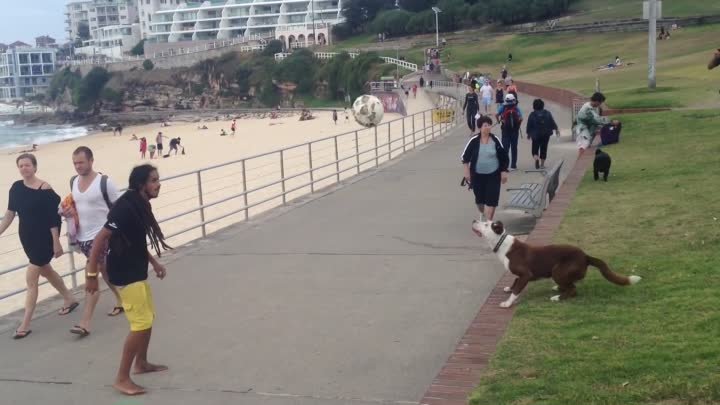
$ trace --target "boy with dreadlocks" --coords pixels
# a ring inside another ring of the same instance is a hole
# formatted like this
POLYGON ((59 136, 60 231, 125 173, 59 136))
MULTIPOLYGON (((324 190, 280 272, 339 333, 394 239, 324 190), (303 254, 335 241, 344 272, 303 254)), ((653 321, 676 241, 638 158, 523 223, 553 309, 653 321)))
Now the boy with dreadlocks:
POLYGON ((137 395, 145 393, 144 388, 134 383, 130 378, 130 370, 134 362, 134 373, 139 374, 167 370, 167 366, 150 364, 147 359, 147 354, 155 313, 151 290, 147 280, 149 262, 159 279, 164 279, 167 270, 148 252, 146 237, 153 249, 160 256, 161 248, 166 250, 170 248, 164 241, 164 236, 152 212, 150 200, 158 197, 160 186, 159 173, 153 165, 145 164, 134 168, 130 174, 128 191, 116 200, 108 215, 108 220, 94 241, 86 272, 86 289, 91 295, 98 291, 97 263, 104 246, 109 246, 106 265, 110 283, 118 287, 124 311, 129 322, 131 331, 125 341, 119 370, 113 387, 122 393, 128 395, 137 395))

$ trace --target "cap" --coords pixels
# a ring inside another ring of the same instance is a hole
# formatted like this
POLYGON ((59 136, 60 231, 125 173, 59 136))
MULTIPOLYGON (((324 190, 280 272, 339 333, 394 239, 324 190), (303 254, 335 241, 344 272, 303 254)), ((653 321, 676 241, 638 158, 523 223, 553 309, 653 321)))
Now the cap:
POLYGON ((516 100, 515 96, 512 94, 507 94, 505 97, 505 101, 508 102, 512 102, 516 100))

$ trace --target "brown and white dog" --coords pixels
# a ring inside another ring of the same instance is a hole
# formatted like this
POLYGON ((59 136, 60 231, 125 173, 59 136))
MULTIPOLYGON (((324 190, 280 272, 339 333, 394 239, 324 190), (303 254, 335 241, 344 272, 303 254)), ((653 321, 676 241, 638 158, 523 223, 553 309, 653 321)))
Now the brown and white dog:
POLYGON ((473 231, 487 242, 502 262, 507 270, 517 276, 511 287, 505 287, 503 291, 511 293, 510 297, 499 305, 504 308, 508 308, 514 303, 528 282, 543 278, 552 278, 557 285, 554 289, 561 293, 551 297, 552 302, 573 297, 577 294, 575 284, 585 277, 588 266, 596 267, 607 280, 615 284, 624 286, 638 283, 642 277, 620 275, 613 272, 604 261, 590 256, 578 247, 567 245, 532 246, 519 240, 505 232, 503 223, 499 221, 494 222, 488 221, 482 222, 475 220, 472 225, 473 231))

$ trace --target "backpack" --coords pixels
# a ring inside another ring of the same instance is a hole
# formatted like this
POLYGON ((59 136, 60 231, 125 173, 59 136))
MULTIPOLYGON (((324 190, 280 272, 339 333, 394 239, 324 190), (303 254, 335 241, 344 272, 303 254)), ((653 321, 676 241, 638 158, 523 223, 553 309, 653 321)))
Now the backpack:
POLYGON ((520 128, 520 123, 521 119, 516 106, 508 107, 510 106, 506 106, 501 116, 502 125, 502 129, 509 131, 518 131, 520 128))
MULTIPOLYGON (((108 208, 111 209, 113 204, 110 200, 108 192, 107 184, 108 180, 108 176, 101 173, 101 181, 100 185, 103 198, 108 208)), ((70 182, 70 189, 72 193, 73 185, 75 180, 78 176, 76 175, 71 177, 70 182)))
POLYGON ((552 133, 554 129, 551 122, 551 118, 548 111, 543 110, 535 112, 536 131, 539 136, 545 136, 552 133))

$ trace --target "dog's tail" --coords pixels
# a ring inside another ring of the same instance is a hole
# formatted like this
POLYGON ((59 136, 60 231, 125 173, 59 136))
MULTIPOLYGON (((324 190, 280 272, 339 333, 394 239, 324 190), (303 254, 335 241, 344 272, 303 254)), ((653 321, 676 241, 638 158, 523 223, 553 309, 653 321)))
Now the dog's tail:
POLYGON ((586 258, 588 265, 595 267, 600 271, 604 278, 611 282, 615 284, 624 286, 638 283, 642 278, 638 276, 626 276, 618 274, 612 271, 606 263, 600 259, 587 255, 586 258))

